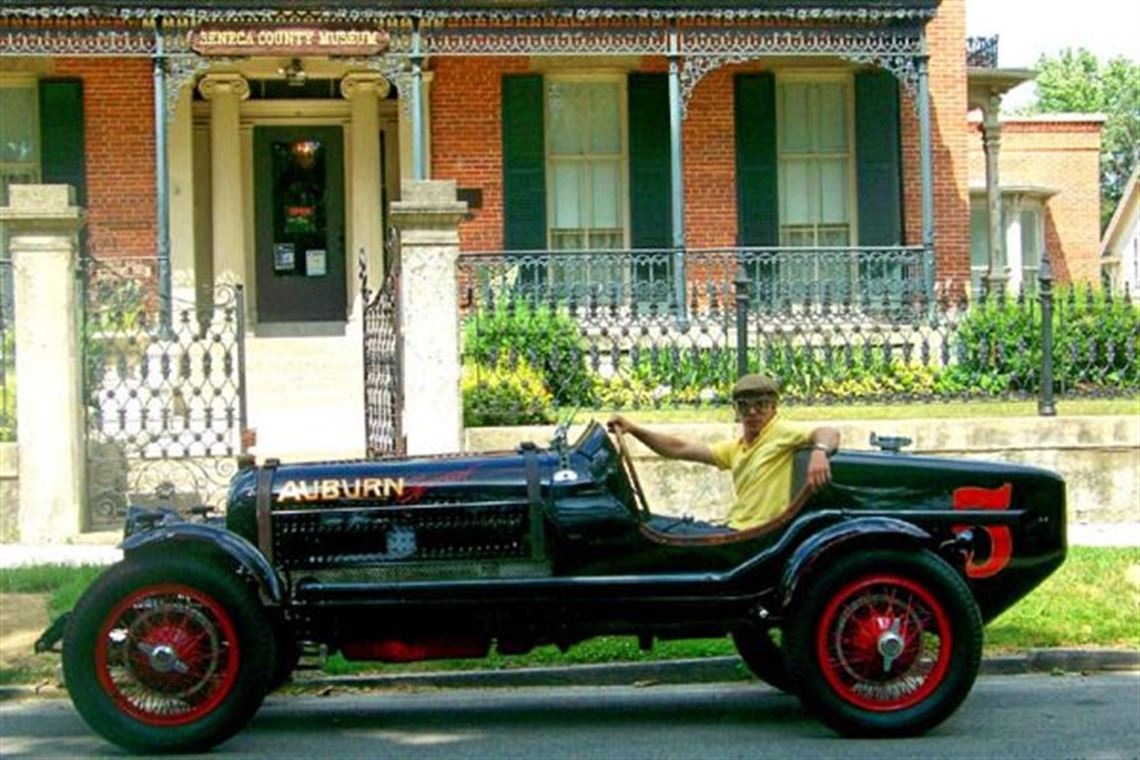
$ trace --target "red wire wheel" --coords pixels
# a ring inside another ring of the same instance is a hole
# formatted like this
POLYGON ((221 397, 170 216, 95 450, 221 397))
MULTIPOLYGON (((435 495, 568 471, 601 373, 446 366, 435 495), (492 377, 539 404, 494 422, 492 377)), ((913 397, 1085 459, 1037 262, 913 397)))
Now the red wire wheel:
POLYGON ((276 628, 255 589, 232 565, 190 552, 171 551, 128 558, 108 568, 86 590, 69 616, 63 642, 63 674, 72 701, 85 722, 106 739, 133 752, 156 753, 203 751, 226 740, 248 722, 263 701, 276 657, 276 628))
MULTIPOLYGON (((972 687, 980 665, 983 636, 981 613, 960 570, 929 550, 914 545, 875 549, 865 544, 845 551, 826 554, 816 561, 817 572, 800 575, 800 591, 788 614, 783 642, 791 679, 803 704, 822 721, 843 735, 865 737, 919 736, 944 721, 960 706, 972 687)), ((876 536, 879 542, 891 536, 876 536)))
POLYGON ((233 689, 239 673, 241 653, 235 624, 224 608, 213 598, 200 590, 176 583, 165 583, 143 587, 125 597, 107 615, 95 643, 95 669, 99 684, 122 712, 145 724, 158 727, 172 727, 192 723, 213 712, 233 689))
POLYGON ((898 575, 883 574, 864 577, 845 586, 832 596, 821 616, 815 644, 822 675, 840 698, 857 707, 874 712, 898 711, 913 707, 929 697, 945 679, 951 659, 953 636, 950 618, 940 601, 922 584, 898 575))

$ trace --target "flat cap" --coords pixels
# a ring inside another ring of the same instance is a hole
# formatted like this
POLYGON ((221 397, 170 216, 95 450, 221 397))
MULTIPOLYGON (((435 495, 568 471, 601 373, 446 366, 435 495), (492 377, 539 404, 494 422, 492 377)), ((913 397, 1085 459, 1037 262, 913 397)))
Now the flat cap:
POLYGON ((773 378, 766 375, 753 373, 742 376, 733 386, 732 394, 733 398, 752 395, 766 395, 779 396, 779 383, 773 378))

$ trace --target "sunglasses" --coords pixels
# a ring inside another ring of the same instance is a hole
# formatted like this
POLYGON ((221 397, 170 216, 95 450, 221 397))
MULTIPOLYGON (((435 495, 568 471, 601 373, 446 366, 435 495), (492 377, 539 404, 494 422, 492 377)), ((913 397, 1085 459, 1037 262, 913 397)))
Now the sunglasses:
POLYGON ((735 411, 740 415, 745 415, 752 411, 758 411, 762 412, 775 405, 776 399, 770 396, 765 396, 761 397, 747 397, 734 400, 735 411))

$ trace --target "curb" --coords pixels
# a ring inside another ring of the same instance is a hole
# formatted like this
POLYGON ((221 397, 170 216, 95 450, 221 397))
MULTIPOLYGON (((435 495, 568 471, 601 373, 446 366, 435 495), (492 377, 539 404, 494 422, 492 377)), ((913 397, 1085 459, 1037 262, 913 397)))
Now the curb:
MULTIPOLYGON (((716 657, 628 663, 599 664, 498 670, 446 671, 348 676, 300 676, 290 684, 291 688, 305 691, 334 689, 357 690, 409 688, 504 688, 570 686, 642 686, 696 683, 737 682, 754 680, 737 656, 716 657)), ((1040 649, 1023 653, 982 658, 979 674, 984 676, 1021 674, 1140 670, 1140 650, 1040 649)), ((66 697, 66 690, 55 684, 0 686, 0 701, 36 697, 66 697)))

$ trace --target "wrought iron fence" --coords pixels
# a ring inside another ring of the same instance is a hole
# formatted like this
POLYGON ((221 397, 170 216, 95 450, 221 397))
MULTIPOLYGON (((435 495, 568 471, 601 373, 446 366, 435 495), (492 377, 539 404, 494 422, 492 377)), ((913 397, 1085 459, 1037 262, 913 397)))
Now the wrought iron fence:
POLYGON ((358 261, 359 275, 364 304, 363 331, 363 351, 366 451, 369 457, 399 456, 405 452, 405 441, 401 423, 403 403, 402 398, 400 341, 399 336, 399 293, 400 275, 398 238, 393 230, 387 242, 388 273, 378 291, 371 292, 367 283, 367 263, 362 250, 358 261))
POLYGON ((17 425, 15 403, 16 394, 15 375, 15 312, 12 265, 9 259, 3 258, 4 252, 0 250, 0 442, 15 441, 17 425))
POLYGON ((949 287, 927 287, 921 250, 822 252, 850 259, 848 279, 814 278, 820 250, 790 264, 773 252, 744 249, 685 255, 684 302, 671 295, 679 261, 656 252, 641 260, 636 252, 620 252, 608 264, 598 261, 604 253, 463 255, 459 267, 462 298, 465 414, 468 425, 550 421, 565 408, 609 409, 728 404, 731 385, 742 371, 764 371, 782 378, 788 403, 819 404, 944 400, 959 398, 1029 398, 1046 390, 1066 396, 1135 394, 1140 388, 1136 346, 1140 309, 1125 300, 1091 290, 1067 289, 1054 303, 1049 290, 977 301, 949 287), (1055 336, 1051 350, 1044 349, 1046 322, 1055 336), (579 266, 573 277, 565 274, 569 261, 579 266))
POLYGON ((193 302, 172 299, 170 311, 159 310, 154 259, 87 259, 81 280, 84 307, 83 341, 87 434, 89 524, 94 528, 118 526, 127 503, 161 503, 181 509, 204 505, 223 507, 225 489, 236 469, 246 422, 244 370, 244 298, 240 286, 220 286, 193 302))

